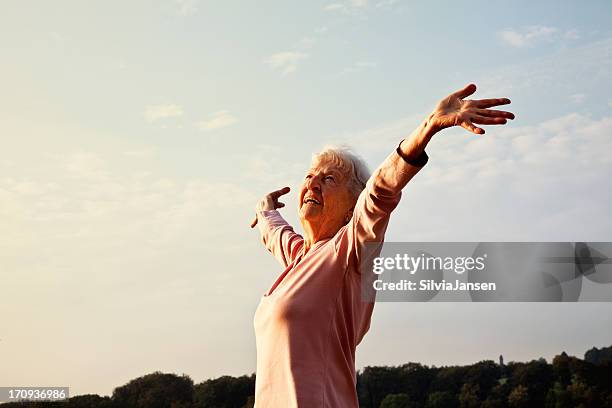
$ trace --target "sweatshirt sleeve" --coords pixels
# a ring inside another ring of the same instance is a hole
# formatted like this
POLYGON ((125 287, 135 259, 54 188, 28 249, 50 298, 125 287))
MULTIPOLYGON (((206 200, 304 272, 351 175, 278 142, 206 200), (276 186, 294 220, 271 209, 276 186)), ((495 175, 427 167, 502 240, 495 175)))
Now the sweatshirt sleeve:
POLYGON ((358 267, 354 269, 359 271, 361 262, 377 254, 382 245, 389 221, 391 212, 396 208, 401 198, 402 190, 413 177, 421 170, 428 160, 428 155, 424 152, 415 160, 410 162, 396 150, 388 156, 374 172, 366 184, 365 188, 359 196, 355 206, 352 218, 336 238, 336 250, 346 256, 345 260, 347 264, 352 263, 358 267), (375 243, 366 246, 365 243, 375 243))
POLYGON ((266 211, 257 211, 258 225, 261 235, 262 241, 265 246, 281 264, 285 269, 296 258, 303 244, 303 240, 302 236, 294 232, 293 228, 286 222, 277 210, 270 210, 266 211))

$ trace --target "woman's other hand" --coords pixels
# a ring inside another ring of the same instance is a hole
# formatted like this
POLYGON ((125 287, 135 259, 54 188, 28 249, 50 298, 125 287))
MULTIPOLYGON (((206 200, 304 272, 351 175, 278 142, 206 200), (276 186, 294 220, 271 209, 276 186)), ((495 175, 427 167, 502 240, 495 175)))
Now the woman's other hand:
MULTIPOLYGON (((290 192, 290 187, 284 187, 284 188, 274 191, 264 196, 264 197, 256 206, 256 211, 262 211, 273 210, 284 207, 286 205, 279 201, 279 197, 286 194, 290 192)), ((257 215, 251 223, 251 228, 255 227, 257 223, 257 215)))
POLYGON ((463 99, 473 94, 476 90, 476 84, 469 84, 464 88, 453 93, 440 101, 428 119, 430 125, 437 131, 454 126, 460 126, 476 134, 484 134, 485 130, 475 125, 477 124, 486 125, 499 125, 506 124, 508 119, 515 119, 514 113, 499 110, 487 109, 495 106, 509 104, 511 101, 507 98, 502 98, 475 100, 463 99))

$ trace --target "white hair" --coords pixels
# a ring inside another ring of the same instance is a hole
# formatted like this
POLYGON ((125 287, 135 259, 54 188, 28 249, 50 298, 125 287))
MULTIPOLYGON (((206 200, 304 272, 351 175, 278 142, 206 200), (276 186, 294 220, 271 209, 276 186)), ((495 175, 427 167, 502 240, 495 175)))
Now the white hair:
POLYGON ((367 165, 363 159, 352 151, 350 147, 345 145, 326 145, 319 153, 313 154, 312 161, 312 165, 324 161, 329 161, 337 165, 338 169, 348 178, 349 187, 355 198, 356 199, 365 187, 366 183, 370 176, 370 172, 367 165))

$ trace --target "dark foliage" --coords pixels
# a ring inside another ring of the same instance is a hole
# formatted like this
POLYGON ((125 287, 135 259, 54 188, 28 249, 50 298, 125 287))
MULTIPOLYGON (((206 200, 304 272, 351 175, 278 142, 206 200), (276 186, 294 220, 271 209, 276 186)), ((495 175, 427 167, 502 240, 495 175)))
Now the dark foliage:
POLYGON ((586 352, 585 355, 584 360, 591 363, 595 364, 599 364, 612 363, 612 346, 608 346, 610 347, 606 347, 599 349, 594 347, 586 352))
POLYGON ((193 381, 187 376, 179 376, 172 374, 164 374, 160 372, 156 372, 136 379, 114 390, 112 398, 116 405, 127 408, 151 408, 182 407, 190 406, 193 398, 193 381))
POLYGON ((219 408, 241 408, 246 407, 250 396, 254 395, 255 385, 255 374, 248 376, 242 376, 237 378, 229 376, 224 376, 216 379, 204 381, 194 387, 193 407, 202 408, 212 407, 219 408))
MULTIPOLYGON (((414 362, 394 367, 366 367, 357 375, 357 391, 361 408, 468 408, 475 407, 494 408, 543 407, 547 408, 604 407, 612 408, 612 364, 609 347, 601 349, 593 348, 586 353, 584 360, 562 353, 554 357, 551 364, 542 359, 525 362, 511 362, 504 366, 488 360, 468 366, 429 367, 414 362)), ((255 375, 238 377, 224 376, 194 385, 190 377, 156 372, 133 380, 115 389, 111 398, 95 395, 80 395, 63 402, 11 403, 0 404, 1 408, 17 407, 138 408, 253 408, 255 375)))

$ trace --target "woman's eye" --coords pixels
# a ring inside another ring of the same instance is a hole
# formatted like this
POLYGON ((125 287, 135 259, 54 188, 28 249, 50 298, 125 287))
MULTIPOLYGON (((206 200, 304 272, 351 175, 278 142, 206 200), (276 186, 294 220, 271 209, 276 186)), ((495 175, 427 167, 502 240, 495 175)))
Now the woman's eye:
POLYGON ((326 176, 325 175, 324 180, 333 181, 334 181, 334 180, 333 176, 326 176))
POLYGON ((305 179, 309 179, 312 178, 312 175, 307 175, 306 174, 305 179))

